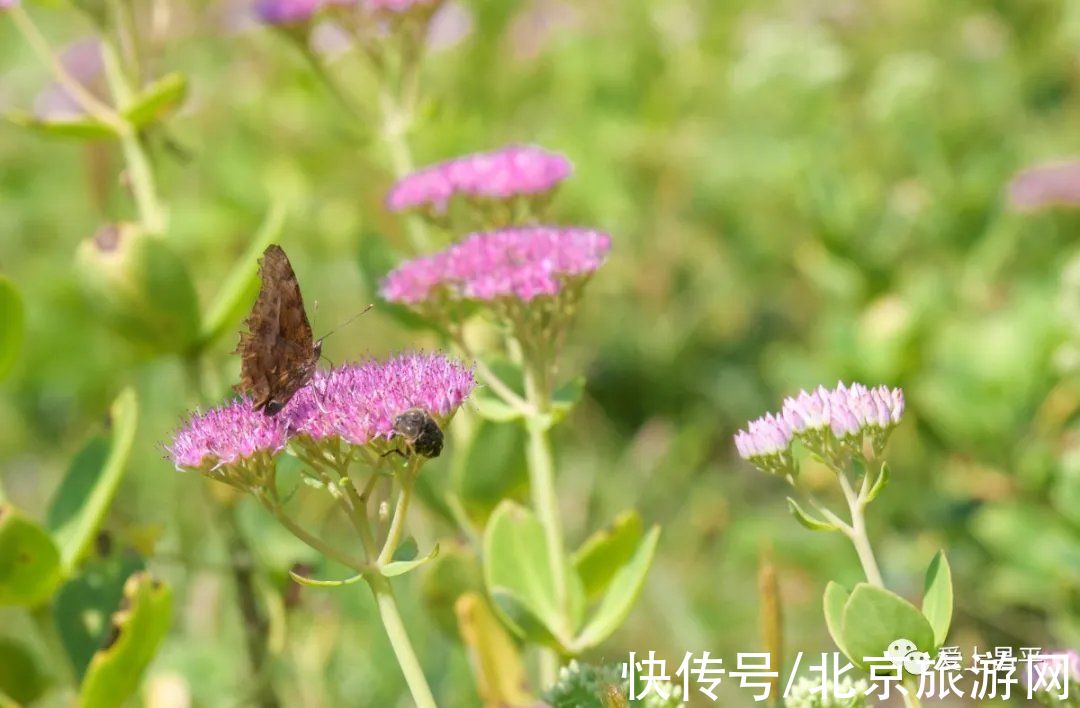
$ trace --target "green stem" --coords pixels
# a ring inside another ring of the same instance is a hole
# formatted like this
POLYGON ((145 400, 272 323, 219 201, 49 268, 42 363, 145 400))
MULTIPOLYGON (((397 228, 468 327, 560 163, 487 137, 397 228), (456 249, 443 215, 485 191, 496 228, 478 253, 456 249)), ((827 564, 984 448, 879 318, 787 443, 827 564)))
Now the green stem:
POLYGON ((38 57, 40 61, 50 69, 55 79, 84 112, 112 128, 119 135, 128 130, 128 125, 114 109, 101 101, 92 94, 78 81, 69 74, 60 60, 54 55, 50 46, 33 21, 18 2, 6 10, 16 27, 38 57))
MULTIPOLYGON (((526 367, 526 390, 528 400, 534 412, 526 421, 527 441, 527 460, 533 504, 543 529, 549 553, 550 567, 555 586, 556 600, 563 626, 558 628, 562 638, 568 639, 570 635, 565 567, 565 553, 563 543, 562 526, 554 480, 554 462, 549 435, 549 394, 540 386, 534 373, 526 367)), ((544 648, 541 655, 541 680, 544 688, 553 685, 557 679, 559 660, 555 650, 544 648)))
POLYGON ((329 558, 333 559, 345 566, 362 573, 370 570, 367 564, 350 556, 310 533, 301 527, 289 517, 279 505, 270 500, 260 497, 266 507, 284 527, 300 540, 329 558))
POLYGON ((381 575, 373 574, 367 576, 369 586, 375 598, 381 620, 415 704, 419 708, 433 708, 437 705, 404 626, 392 589, 388 580, 381 575))
MULTIPOLYGON (((125 129, 119 134, 121 146, 127 168, 127 175, 136 204, 142 226, 149 233, 162 235, 166 228, 165 210, 159 197, 151 164, 141 137, 130 125, 125 122, 125 129)), ((102 56, 106 77, 115 101, 122 106, 131 100, 133 92, 121 65, 118 52, 112 41, 105 38, 102 42, 102 56)))
POLYGON ((377 566, 390 562, 400 543, 403 533, 409 505, 412 496, 413 484, 420 457, 414 456, 407 469, 402 471, 401 487, 388 533, 381 551, 376 561, 377 566))
MULTIPOLYGON (((412 108, 404 106, 385 85, 386 81, 385 76, 379 98, 381 116, 380 133, 389 153, 394 178, 401 179, 414 170, 414 162, 406 136, 412 121, 412 108)), ((405 219, 407 236, 414 253, 419 254, 431 250, 433 242, 423 221, 415 215, 406 215, 405 219)))
POLYGON ((844 495, 848 505, 851 517, 851 523, 849 527, 843 530, 852 542, 869 583, 880 588, 884 588, 883 580, 866 532, 864 512, 866 501, 865 495, 855 493, 846 476, 842 472, 837 475, 844 495))

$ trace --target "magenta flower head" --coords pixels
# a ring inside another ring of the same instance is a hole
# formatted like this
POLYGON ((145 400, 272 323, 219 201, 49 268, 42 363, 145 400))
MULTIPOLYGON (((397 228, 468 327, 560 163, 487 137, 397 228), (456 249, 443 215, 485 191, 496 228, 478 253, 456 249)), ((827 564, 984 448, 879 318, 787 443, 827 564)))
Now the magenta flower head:
POLYGON ((287 26, 304 24, 310 21, 322 5, 321 0, 257 0, 255 7, 255 13, 261 22, 271 25, 287 26))
POLYGON ((1080 159, 1036 166, 1023 170, 1012 179, 1008 188, 1009 203, 1013 209, 1021 211, 1032 211, 1055 206, 1080 206, 1080 159))
POLYGON ((543 226, 533 226, 473 234, 437 254, 408 261, 390 273, 381 284, 381 295, 388 301, 412 305, 444 296, 454 299, 491 301, 509 298, 527 302, 543 296, 557 296, 570 285, 588 277, 603 263, 612 243, 609 234, 590 229, 543 226))
POLYGON ((282 413, 288 423, 290 434, 317 445, 328 440, 337 439, 356 446, 373 445, 381 452, 396 435, 395 420, 408 410, 419 409, 434 419, 440 427, 445 425, 473 390, 475 384, 472 370, 460 362, 437 353, 406 352, 383 361, 371 360, 342 366, 326 372, 320 371, 307 386, 296 394, 282 413))
POLYGON ((420 209, 436 215, 445 214, 453 197, 462 197, 480 202, 505 201, 520 197, 537 197, 546 195, 572 172, 571 163, 563 156, 535 146, 510 146, 492 152, 472 154, 427 167, 404 177, 395 184, 389 193, 386 202, 389 209, 396 212, 412 209, 420 209))
POLYGON ((208 476, 241 488, 247 489, 262 482, 273 469, 271 458, 284 448, 286 441, 286 421, 280 417, 269 417, 253 409, 249 399, 237 399, 220 407, 192 415, 179 430, 174 433, 172 442, 166 448, 169 457, 178 470, 196 470, 208 476))

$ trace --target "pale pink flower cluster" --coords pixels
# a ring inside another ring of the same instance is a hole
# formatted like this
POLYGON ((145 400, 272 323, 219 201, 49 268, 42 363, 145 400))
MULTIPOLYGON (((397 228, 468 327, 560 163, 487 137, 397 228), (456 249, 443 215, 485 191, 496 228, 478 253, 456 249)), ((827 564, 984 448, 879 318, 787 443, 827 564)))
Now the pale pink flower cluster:
POLYGON ((515 297, 527 302, 543 295, 555 295, 562 289, 567 278, 590 274, 602 264, 610 248, 611 240, 608 234, 591 229, 567 227, 531 226, 473 234, 436 254, 407 261, 386 276, 380 287, 381 295, 388 301, 409 304, 422 302, 441 289, 456 298, 489 301, 504 297, 515 297))
POLYGON ((1034 166, 1017 173, 1008 186, 1009 204, 1016 210, 1031 211, 1056 206, 1080 206, 1080 159, 1034 166))
POLYGON ((273 454, 284 448, 287 437, 285 419, 280 416, 271 417, 253 409, 250 399, 242 398, 205 412, 192 414, 181 429, 175 433, 171 444, 166 446, 166 450, 177 469, 211 470, 247 459, 263 452, 273 454))
POLYGON ((841 382, 832 390, 820 386, 811 392, 801 391, 796 396, 785 399, 782 409, 778 414, 771 413, 749 422, 745 430, 738 431, 735 436, 735 445, 740 456, 749 460, 777 457, 786 453, 794 437, 827 431, 838 440, 853 440, 866 433, 873 434, 889 431, 900 422, 905 405, 902 389, 883 386, 869 388, 856 382, 848 386, 841 382))
POLYGON ((521 195, 535 195, 551 190, 571 173, 572 167, 567 157, 534 146, 508 146, 492 152, 471 154, 427 167, 404 177, 393 186, 387 197, 387 207, 394 212, 418 208, 428 208, 437 213, 445 213, 452 197, 461 196, 482 199, 507 199, 521 195))

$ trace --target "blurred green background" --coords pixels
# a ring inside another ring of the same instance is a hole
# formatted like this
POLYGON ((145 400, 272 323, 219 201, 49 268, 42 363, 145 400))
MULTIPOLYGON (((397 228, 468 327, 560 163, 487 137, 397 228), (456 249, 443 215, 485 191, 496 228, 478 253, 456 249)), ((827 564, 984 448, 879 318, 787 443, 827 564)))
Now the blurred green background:
MULTIPOLYGON (((1080 286, 1062 277, 1078 252, 1079 212, 1011 213, 1004 194, 1010 176, 1029 163, 1080 152, 1080 4, 1066 0, 865 0, 454 2, 440 22, 459 39, 434 48, 424 71, 425 112, 410 139, 419 164, 514 142, 531 142, 565 153, 576 165, 553 207, 560 221, 600 227, 614 235, 613 255, 589 286, 562 370, 587 373, 587 397, 556 435, 560 493, 570 547, 628 507, 665 528, 647 587, 627 623, 594 659, 622 661, 628 651, 654 649, 678 663, 684 652, 708 650, 731 663, 739 651, 760 651, 756 570, 762 549, 771 549, 781 579, 788 653, 833 651, 822 617, 821 594, 827 579, 856 583, 860 567, 844 537, 804 531, 786 512, 784 486, 737 459, 730 441, 735 430, 800 388, 850 379, 904 387, 909 409, 890 446, 894 482, 871 511, 870 532, 889 587, 917 599, 929 558, 944 547, 953 565, 958 607, 950 644, 972 647, 1080 646, 1080 286)), ((73 454, 100 428, 107 405, 127 383, 141 393, 136 450, 106 526, 120 545, 155 548, 148 565, 176 588, 175 624, 143 690, 152 702, 182 688, 200 705, 242 705, 247 681, 240 630, 208 483, 165 462, 161 445, 199 397, 179 360, 149 355, 103 324, 79 284, 74 261, 79 242, 131 211, 114 178, 121 161, 115 148, 49 140, 10 125, 0 126, 0 272, 12 279, 26 300, 28 337, 16 369, 0 386, 0 467, 10 497, 39 517, 73 454)), ((381 207, 392 178, 387 153, 370 131, 341 112, 292 46, 252 21, 244 4, 164 2, 152 69, 187 73, 191 97, 168 126, 187 157, 158 152, 160 187, 172 215, 169 241, 191 269, 204 307, 274 203, 289 211, 283 236, 320 334, 353 315, 375 297, 360 263, 384 241, 404 250, 403 224, 381 207)), ((338 592, 304 590, 300 604, 273 613, 276 683, 289 705, 407 705, 404 688, 367 592, 358 586, 338 592)), ((437 695, 452 707, 476 704, 465 653, 424 608, 420 577, 398 583, 407 621, 437 695)), ((469 512, 480 520, 501 496, 527 496, 520 446, 511 430, 491 428, 467 464, 464 485, 469 512)), ((428 331, 407 329, 377 309, 325 342, 331 362, 439 343, 428 331)), ((254 540, 267 594, 279 593, 292 562, 319 563, 252 504, 242 502, 241 521, 254 540)), ((9 23, 0 16, 0 109, 27 109, 48 78, 9 23)), ((30 7, 58 48, 89 33, 89 23, 67 7, 30 7)), ((231 334, 216 345, 212 397, 224 398, 238 371, 231 334)), ((411 524, 423 547, 453 534, 440 514, 418 507, 411 524)), ((331 536, 347 532, 324 505, 307 504, 304 520, 331 536)), ((361 63, 348 59, 335 68, 362 92, 372 82, 361 63)), ((448 469, 445 457, 424 469, 437 488, 448 469)), ((810 466, 803 482, 826 489, 829 476, 810 466)), ((726 684, 728 705, 750 704, 746 694, 726 684)))

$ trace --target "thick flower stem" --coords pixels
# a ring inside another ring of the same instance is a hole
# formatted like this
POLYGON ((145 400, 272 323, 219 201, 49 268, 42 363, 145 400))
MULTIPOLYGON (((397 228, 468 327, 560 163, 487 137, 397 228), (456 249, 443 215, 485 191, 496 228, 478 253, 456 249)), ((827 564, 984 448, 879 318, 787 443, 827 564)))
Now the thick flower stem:
POLYGON ((856 494, 852 488, 846 476, 842 472, 837 475, 844 495, 848 505, 851 517, 851 525, 843 530, 852 542, 869 583, 880 588, 884 588, 883 580, 866 532, 864 512, 866 504, 866 497, 864 493, 856 494))
MULTIPOLYGON (((534 375, 526 373, 526 393, 535 414, 526 419, 527 443, 527 461, 533 505, 543 528, 548 549, 552 576, 554 580, 557 606, 564 623, 568 625, 568 607, 562 527, 554 481, 555 469, 549 434, 549 395, 538 384, 534 375)), ((559 659, 553 649, 543 649, 541 656, 541 681, 544 688, 553 685, 557 678, 559 659)), ((570 634, 569 626, 564 626, 565 636, 570 634)))
POLYGON ((409 638, 399 612, 389 581, 381 575, 373 574, 367 576, 368 584, 375 598, 381 620, 415 704, 419 708, 433 708, 437 705, 409 638))

